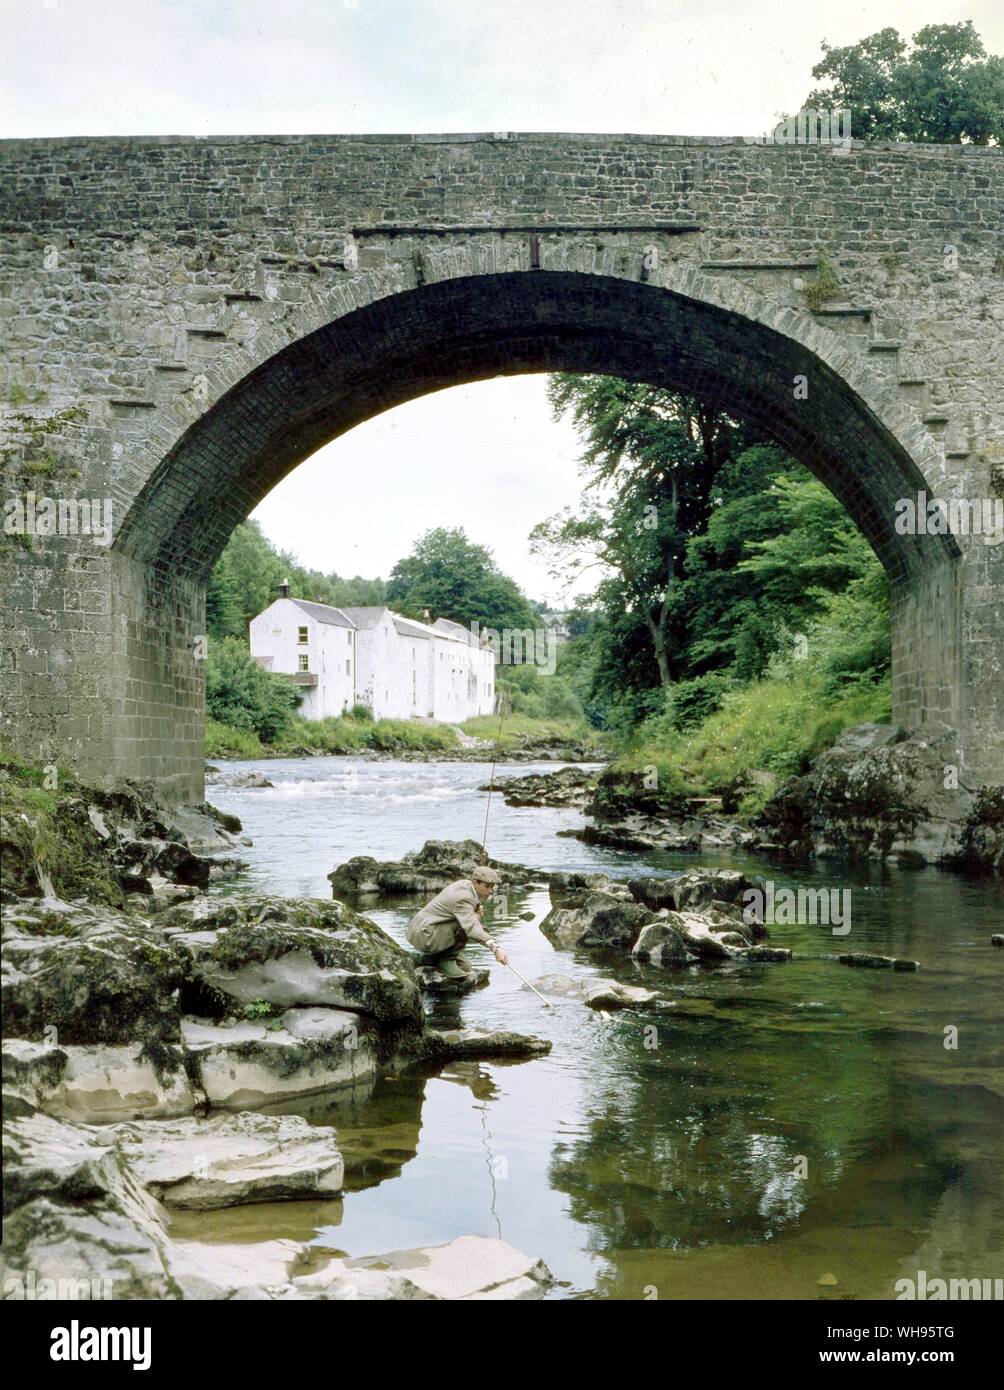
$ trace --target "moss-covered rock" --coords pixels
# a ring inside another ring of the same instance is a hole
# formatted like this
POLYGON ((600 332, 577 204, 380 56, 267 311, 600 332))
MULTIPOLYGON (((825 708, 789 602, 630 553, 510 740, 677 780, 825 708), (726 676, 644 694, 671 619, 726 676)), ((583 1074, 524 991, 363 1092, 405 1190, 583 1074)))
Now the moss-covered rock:
POLYGON ((82 1044, 128 1042, 177 1042, 180 1038, 178 992, 184 976, 186 956, 141 921, 133 921, 93 906, 46 902, 42 904, 21 903, 5 910, 2 987, 4 1036, 82 1044))
POLYGON ((370 896, 413 896, 434 894, 458 879, 469 877, 479 865, 486 864, 500 872, 502 889, 525 886, 543 879, 540 871, 527 866, 482 857, 482 847, 475 840, 453 841, 432 841, 425 842, 421 850, 406 854, 401 861, 380 862, 369 856, 358 856, 337 867, 328 877, 334 895, 352 899, 370 896))
POLYGON ((186 1012, 199 1009, 219 1018, 257 1000, 286 1007, 318 1005, 362 1012, 383 1024, 422 1019, 421 997, 411 957, 374 923, 339 902, 309 899, 250 898, 210 904, 192 912, 196 932, 175 931, 185 915, 181 908, 173 909, 170 918, 169 938, 189 956, 183 1000, 186 1012), (210 1008, 205 997, 194 1000, 193 988, 209 996, 210 1008))

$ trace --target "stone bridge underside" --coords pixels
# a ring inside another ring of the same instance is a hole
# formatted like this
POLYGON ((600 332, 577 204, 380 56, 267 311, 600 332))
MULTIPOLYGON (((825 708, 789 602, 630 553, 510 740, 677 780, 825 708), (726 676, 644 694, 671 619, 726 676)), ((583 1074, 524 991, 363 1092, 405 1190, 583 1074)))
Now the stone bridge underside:
POLYGON ((957 731, 963 784, 1004 784, 1004 545, 978 535, 898 534, 896 503, 905 496, 989 501, 1004 494, 1004 150, 855 144, 850 150, 666 137, 487 135, 465 136, 89 139, 0 142, 5 498, 111 499, 111 544, 78 535, 4 536, 3 744, 24 757, 71 766, 93 781, 149 776, 174 798, 202 800, 205 579, 233 528, 294 467, 319 446, 383 410, 436 389, 506 373, 549 370, 607 373, 694 392, 761 426, 829 485, 879 554, 892 584, 894 718, 908 726, 946 725, 957 731))

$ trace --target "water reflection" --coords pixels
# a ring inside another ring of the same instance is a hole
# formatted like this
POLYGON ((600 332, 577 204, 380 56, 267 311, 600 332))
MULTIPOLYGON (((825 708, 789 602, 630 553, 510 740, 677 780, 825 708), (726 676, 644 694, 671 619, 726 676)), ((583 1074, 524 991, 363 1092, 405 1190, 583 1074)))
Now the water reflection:
MULTIPOLYGON (((552 1297, 892 1298, 896 1279, 924 1270, 942 1277, 1000 1277, 1004 1270, 1004 1199, 998 1177, 1004 1117, 1000 983, 1004 954, 988 944, 1004 921, 1002 888, 935 871, 784 869, 737 857, 717 859, 785 882, 847 887, 853 893, 853 932, 838 939, 824 926, 776 926, 771 941, 809 957, 786 964, 660 972, 625 959, 556 952, 538 930, 547 894, 513 895, 509 917, 529 907, 535 920, 500 924, 494 931, 523 974, 609 975, 661 991, 663 1008, 601 1017, 568 999, 547 1012, 511 973, 493 965, 490 987, 460 1001, 437 1001, 432 1017, 438 1026, 504 1027, 551 1037, 551 1056, 524 1063, 455 1064, 438 1074, 386 1077, 370 1092, 319 1098, 286 1106, 337 1129, 348 1167, 342 1203, 295 1203, 199 1215, 200 1229, 257 1230, 259 1239, 288 1235, 355 1256, 446 1240, 462 1234, 497 1235, 546 1260, 561 1282, 552 1297), (853 970, 819 957, 847 948, 908 957, 922 963, 916 975, 853 970), (957 1029, 958 1047, 946 1047, 946 1029, 957 1029)), ((355 853, 395 859, 430 838, 462 838, 478 832, 482 766, 377 763, 353 768, 333 759, 291 765, 253 764, 284 785, 280 793, 211 790, 210 800, 241 816, 256 842, 249 889, 329 895, 325 874, 355 853)), ((633 856, 587 847, 554 833, 579 822, 576 814, 499 805, 493 812, 493 854, 549 868, 601 868, 622 876, 692 867, 694 856, 633 856)), ((370 914, 399 941, 413 905, 396 902, 370 914)))

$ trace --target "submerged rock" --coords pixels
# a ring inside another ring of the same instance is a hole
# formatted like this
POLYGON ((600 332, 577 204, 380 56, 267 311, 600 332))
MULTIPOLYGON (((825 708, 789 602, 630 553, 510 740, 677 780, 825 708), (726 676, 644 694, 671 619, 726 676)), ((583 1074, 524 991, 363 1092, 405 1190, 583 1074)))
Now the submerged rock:
POLYGON ((911 960, 857 952, 832 955, 828 957, 844 965, 877 969, 889 969, 899 971, 915 971, 919 969, 919 962, 911 960))
POLYGON ((532 1300, 542 1298, 553 1279, 543 1260, 531 1258, 500 1240, 481 1236, 461 1236, 443 1245, 385 1253, 379 1256, 333 1261, 320 1272, 293 1279, 293 1286, 301 1297, 332 1299, 471 1301, 495 1301, 532 1300))
POLYGON ((644 1006, 657 1001, 659 997, 657 992, 636 986, 626 985, 612 979, 600 978, 583 978, 556 974, 542 977, 533 982, 535 986, 541 993, 580 1001, 588 1007, 599 1010, 609 1010, 644 1006))
POLYGON ((422 1039, 420 1050, 413 1051, 411 1056, 427 1061, 458 1060, 489 1060, 499 1058, 525 1058, 547 1055, 553 1046, 550 1040, 503 1030, 482 1030, 470 1028, 443 1030, 429 1029, 422 1039))
POLYGON ((469 877, 475 868, 484 863, 500 872, 502 890, 541 881, 544 876, 537 870, 524 865, 512 864, 490 858, 483 860, 481 846, 475 841, 431 841, 426 842, 421 850, 407 854, 399 861, 380 862, 368 856, 358 856, 337 867, 328 876, 335 897, 432 895, 457 879, 469 877))

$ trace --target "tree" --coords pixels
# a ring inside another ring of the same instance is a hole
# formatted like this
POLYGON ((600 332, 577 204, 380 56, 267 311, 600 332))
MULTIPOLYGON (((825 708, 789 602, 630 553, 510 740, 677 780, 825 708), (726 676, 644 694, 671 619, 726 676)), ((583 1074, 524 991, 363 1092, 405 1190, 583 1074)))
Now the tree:
POLYGON ((291 554, 277 551, 264 535, 258 523, 249 519, 236 528, 211 573, 207 588, 207 629, 211 637, 235 636, 246 637, 250 620, 275 598, 278 585, 288 578, 291 596, 337 606, 373 606, 385 603, 386 585, 382 579, 341 578, 334 572, 327 575, 301 567, 291 554))
POLYGON ((894 28, 885 28, 853 45, 838 48, 822 43, 824 58, 811 69, 814 77, 829 84, 809 92, 802 108, 851 110, 851 134, 862 139, 987 145, 1004 141, 1004 58, 988 55, 971 20, 955 24, 926 26, 913 35, 911 50, 894 28))
POLYGON ((643 627, 661 686, 668 691, 674 680, 673 664, 682 633, 674 623, 674 608, 688 541, 705 529, 713 505, 716 478, 742 436, 742 427, 691 396, 607 377, 568 375, 551 378, 549 396, 556 418, 569 412, 585 437, 580 469, 586 479, 585 503, 577 514, 568 509, 538 524, 531 533, 531 549, 552 559, 554 576, 574 581, 588 568, 599 567, 606 572, 594 597, 608 614, 624 613, 631 628, 643 627))
POLYGON ((398 561, 392 569, 387 588, 387 601, 419 616, 427 607, 433 617, 444 617, 469 627, 476 621, 481 627, 515 630, 533 629, 538 624, 534 613, 518 585, 501 571, 488 549, 469 540, 463 529, 436 528, 425 533, 416 543, 410 556, 398 561))

